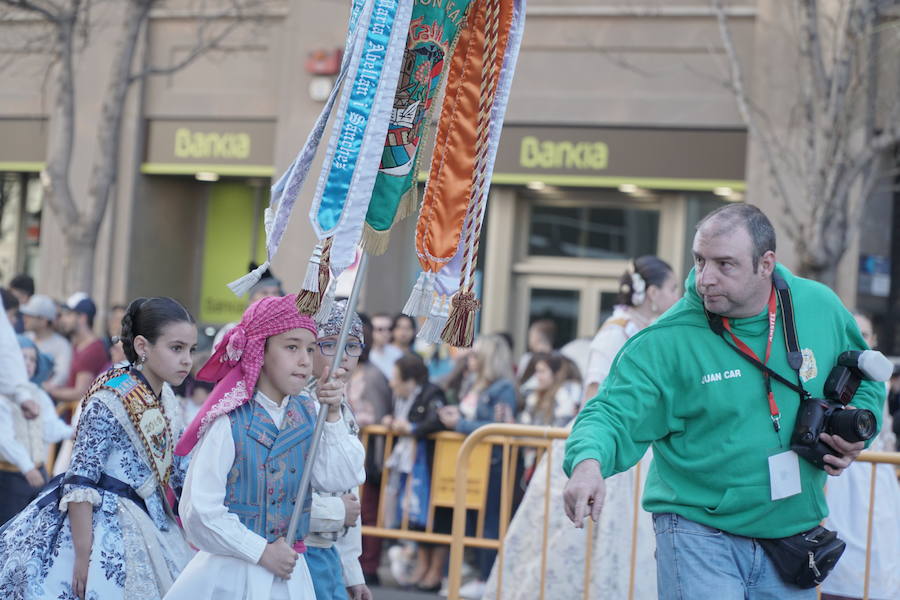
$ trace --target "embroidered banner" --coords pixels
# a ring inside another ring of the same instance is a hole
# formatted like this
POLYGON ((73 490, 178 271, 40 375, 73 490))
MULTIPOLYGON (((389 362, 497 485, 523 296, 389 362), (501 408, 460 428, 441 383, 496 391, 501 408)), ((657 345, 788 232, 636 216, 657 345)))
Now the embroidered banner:
MULTIPOLYGON (((402 65, 408 26, 414 4, 414 0, 400 0, 396 18, 392 31, 371 113, 360 150, 357 167, 353 172, 343 217, 335 230, 330 260, 331 271, 335 276, 355 262, 357 247, 362 235, 364 220, 372 197, 385 136, 387 132, 393 103, 393 95, 402 65)), ((357 95, 367 94, 371 84, 366 83, 362 89, 354 88, 352 106, 357 95)), ((366 52, 364 67, 375 58, 366 52)))
POLYGON ((227 285, 238 296, 244 296, 268 268, 276 255, 298 196, 304 185, 343 82, 347 76, 352 58, 362 51, 363 44, 362 40, 366 30, 363 24, 368 22, 374 4, 374 0, 353 0, 348 28, 348 36, 340 70, 331 93, 299 153, 291 165, 271 189, 270 203, 264 213, 264 225, 267 243, 267 259, 255 270, 227 285))
POLYGON ((311 222, 320 240, 331 235, 341 219, 349 191, 362 149, 363 141, 373 110, 381 79, 387 65, 388 51, 399 5, 398 0, 375 0, 370 19, 366 26, 366 35, 361 52, 352 58, 347 84, 341 96, 323 166, 310 212, 311 222))
POLYGON ((478 305, 474 292, 474 272, 485 206, 513 75, 523 32, 525 3, 520 0, 487 0, 478 5, 476 27, 471 38, 461 36, 450 77, 458 74, 459 80, 448 80, 448 91, 442 113, 432 170, 417 228, 416 248, 424 271, 404 311, 429 316, 420 335, 434 343, 440 337, 452 345, 469 346, 474 336, 474 315, 478 305), (457 61, 465 44, 469 59, 457 61), (471 107, 477 93, 477 110, 472 115, 471 107), (432 301, 433 290, 438 291, 438 301, 432 301), (459 154, 463 147, 469 152, 463 156, 459 154), (462 195, 467 201, 457 200, 462 195))
POLYGON ((381 254, 387 250, 391 226, 416 210, 416 183, 421 142, 435 105, 435 99, 448 61, 470 5, 470 0, 449 1, 445 3, 426 0, 417 0, 413 9, 402 67, 394 98, 389 127, 384 142, 380 165, 367 215, 362 244, 364 250, 373 254, 381 254))

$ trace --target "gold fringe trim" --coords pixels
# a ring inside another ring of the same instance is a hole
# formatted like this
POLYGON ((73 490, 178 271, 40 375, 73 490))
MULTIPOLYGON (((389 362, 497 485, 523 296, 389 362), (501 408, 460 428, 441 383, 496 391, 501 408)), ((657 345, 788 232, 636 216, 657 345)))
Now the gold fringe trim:
POLYGON ((361 237, 360 246, 363 251, 373 256, 381 255, 385 253, 389 246, 391 230, 389 229, 381 231, 373 229, 368 223, 364 223, 363 233, 361 237))

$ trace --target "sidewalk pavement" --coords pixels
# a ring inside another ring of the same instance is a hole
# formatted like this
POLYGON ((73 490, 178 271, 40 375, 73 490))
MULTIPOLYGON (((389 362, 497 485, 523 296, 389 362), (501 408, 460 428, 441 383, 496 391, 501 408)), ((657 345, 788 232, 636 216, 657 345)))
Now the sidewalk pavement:
POLYGON ((408 591, 394 587, 382 586, 370 588, 373 594, 374 600, 435 600, 441 598, 437 593, 426 593, 418 591, 408 591))

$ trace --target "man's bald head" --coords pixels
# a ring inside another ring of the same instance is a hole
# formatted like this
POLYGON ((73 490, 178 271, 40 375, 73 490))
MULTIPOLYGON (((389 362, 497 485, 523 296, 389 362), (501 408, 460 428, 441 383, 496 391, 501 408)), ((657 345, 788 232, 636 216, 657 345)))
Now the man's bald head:
POLYGON ((713 211, 707 215, 697 224, 696 231, 710 238, 728 234, 738 227, 743 227, 750 236, 753 245, 752 256, 753 272, 757 271, 760 259, 769 251, 775 252, 776 246, 776 240, 775 231, 771 223, 764 213, 755 206, 742 203, 736 203, 723 206, 713 211))

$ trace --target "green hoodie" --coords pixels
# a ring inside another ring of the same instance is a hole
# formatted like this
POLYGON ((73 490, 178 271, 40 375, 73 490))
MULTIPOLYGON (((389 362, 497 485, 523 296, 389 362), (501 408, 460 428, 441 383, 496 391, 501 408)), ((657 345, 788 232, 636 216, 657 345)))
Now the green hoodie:
MULTIPOLYGON (((801 493, 772 502, 769 481, 768 456, 788 450, 799 404, 798 394, 773 379, 772 386, 781 415, 781 432, 774 433, 761 372, 710 330, 695 284, 693 269, 686 280, 684 297, 651 326, 632 337, 620 351, 598 395, 587 403, 577 418, 567 443, 564 469, 569 476, 576 465, 587 459, 599 460, 604 478, 625 471, 637 463, 652 442, 654 453, 643 496, 643 509, 653 513, 669 512, 736 535, 767 538, 786 537, 814 527, 828 514, 823 488, 827 474, 800 458, 801 493)), ((825 379, 842 351, 867 347, 852 316, 827 286, 794 276, 780 264, 776 268, 791 288, 800 345, 804 355, 804 388, 815 397, 822 397, 825 379)), ((731 320, 733 332, 760 357, 764 357, 768 333, 768 308, 764 308, 756 317, 731 320)), ((884 384, 866 380, 859 386, 852 405, 872 411, 881 422, 884 384)), ((787 363, 780 307, 769 366, 790 381, 798 379, 787 363)))

